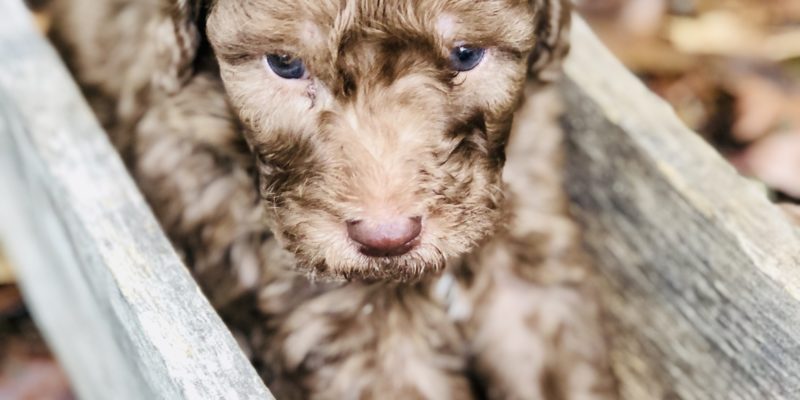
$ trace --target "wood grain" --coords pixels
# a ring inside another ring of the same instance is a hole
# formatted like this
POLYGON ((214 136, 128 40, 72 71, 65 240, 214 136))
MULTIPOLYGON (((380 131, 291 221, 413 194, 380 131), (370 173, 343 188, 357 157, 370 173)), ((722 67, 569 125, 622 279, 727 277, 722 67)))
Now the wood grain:
POLYGON ((57 55, 36 30, 31 17, 20 1, 0 1, 0 183, 0 239, 16 267, 22 290, 36 320, 67 372, 78 395, 83 399, 257 399, 272 398, 221 321, 182 265, 57 55))
POLYGON ((568 188, 574 212, 586 230, 586 245, 600 272, 597 282, 606 307, 614 368, 619 378, 623 400, 670 399, 799 399, 800 395, 800 247, 798 231, 765 196, 762 189, 742 178, 710 147, 680 122, 669 106, 650 92, 606 51, 580 19, 573 30, 573 52, 565 66, 567 79, 562 83, 569 110, 564 122, 568 130, 568 188))

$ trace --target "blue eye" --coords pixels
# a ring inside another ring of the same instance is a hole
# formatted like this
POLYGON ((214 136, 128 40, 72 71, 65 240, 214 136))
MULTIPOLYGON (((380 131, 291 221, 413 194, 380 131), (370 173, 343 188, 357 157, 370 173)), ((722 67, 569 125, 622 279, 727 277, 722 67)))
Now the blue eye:
POLYGON ((285 54, 280 55, 276 54, 270 54, 265 56, 268 65, 277 75, 285 79, 299 79, 304 77, 306 73, 306 69, 302 60, 285 54))
POLYGON ((457 46, 450 52, 450 60, 452 68, 460 72, 472 70, 479 65, 483 58, 486 50, 482 48, 475 48, 467 46, 457 46))

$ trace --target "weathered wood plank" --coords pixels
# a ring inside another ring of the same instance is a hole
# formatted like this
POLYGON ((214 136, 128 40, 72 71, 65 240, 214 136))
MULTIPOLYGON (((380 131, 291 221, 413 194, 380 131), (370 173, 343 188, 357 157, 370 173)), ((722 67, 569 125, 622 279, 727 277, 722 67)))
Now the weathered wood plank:
POLYGON ((0 239, 16 267, 25 298, 51 346, 66 369, 77 393, 83 399, 258 399, 272 398, 215 312, 214 312, 174 252, 57 55, 35 29, 30 15, 19 1, 0 1, 0 179, 4 194, 0 195, 0 239))
POLYGON ((756 186, 741 178, 716 152, 680 122, 667 104, 654 96, 608 53, 582 21, 576 21, 573 36, 573 52, 565 67, 567 79, 564 85, 568 107, 568 187, 576 214, 586 230, 586 244, 602 275, 598 282, 608 313, 614 368, 621 381, 622 397, 629 400, 662 399, 800 399, 800 244, 798 232, 756 186))

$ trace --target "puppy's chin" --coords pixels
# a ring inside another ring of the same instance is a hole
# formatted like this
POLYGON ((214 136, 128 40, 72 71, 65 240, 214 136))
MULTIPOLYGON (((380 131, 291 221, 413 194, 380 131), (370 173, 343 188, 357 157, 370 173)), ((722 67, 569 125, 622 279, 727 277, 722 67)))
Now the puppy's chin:
POLYGON ((372 256, 363 254, 358 245, 348 241, 342 242, 335 240, 327 243, 285 243, 286 248, 293 252, 297 263, 297 268, 300 272, 308 274, 313 280, 326 281, 352 281, 356 280, 369 282, 382 281, 405 282, 414 282, 438 275, 445 268, 447 259, 443 251, 429 243, 421 243, 417 244, 405 254, 390 256, 372 256), (308 248, 315 245, 320 248, 308 248))
POLYGON ((396 256, 374 257, 361 254, 354 245, 343 257, 333 260, 327 260, 319 273, 333 279, 375 281, 417 282, 439 274, 446 267, 446 257, 439 249, 431 245, 418 245, 407 253, 396 256))

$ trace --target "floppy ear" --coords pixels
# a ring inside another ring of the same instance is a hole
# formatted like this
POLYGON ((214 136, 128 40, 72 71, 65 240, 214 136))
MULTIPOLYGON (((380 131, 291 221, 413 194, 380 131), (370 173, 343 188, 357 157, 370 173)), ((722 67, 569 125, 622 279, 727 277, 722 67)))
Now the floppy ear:
POLYGON ((200 21, 203 5, 201 0, 169 0, 165 2, 163 12, 159 14, 159 19, 154 26, 154 35, 157 59, 151 82, 153 89, 162 91, 171 94, 179 90, 192 74, 194 62, 200 45, 200 35, 198 27, 200 21))
POLYGON ((560 74, 562 61, 569 52, 569 32, 571 17, 571 8, 569 0, 533 0, 536 8, 535 32, 536 36, 536 45, 529 58, 529 75, 535 79, 544 82, 550 82, 558 78, 560 74))
POLYGON ((200 43, 199 25, 203 5, 207 0, 41 0, 51 2, 52 28, 50 35, 70 64, 72 70, 83 84, 92 86, 110 98, 116 98, 121 102, 134 101, 150 88, 163 89, 172 92, 181 85, 190 72, 200 43))
POLYGON ((51 0, 52 28, 49 35, 64 57, 76 79, 84 87, 87 98, 119 151, 128 158, 132 142, 131 130, 141 117, 152 105, 154 98, 172 95, 182 88, 192 74, 200 43, 200 30, 197 25, 202 21, 203 5, 207 0, 51 0))

